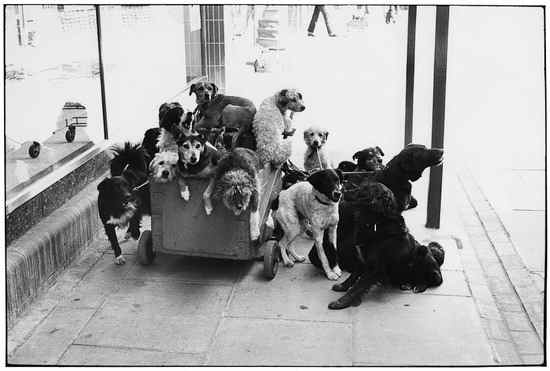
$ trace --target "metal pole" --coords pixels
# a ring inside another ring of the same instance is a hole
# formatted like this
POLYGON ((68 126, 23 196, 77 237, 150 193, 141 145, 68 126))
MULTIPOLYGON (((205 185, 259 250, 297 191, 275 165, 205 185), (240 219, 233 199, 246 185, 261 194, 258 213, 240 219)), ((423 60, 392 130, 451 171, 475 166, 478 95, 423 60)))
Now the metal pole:
MULTIPOLYGON (((446 89, 447 60, 448 38, 449 6, 437 6, 436 15, 434 66, 433 104, 432 117, 432 148, 443 148, 444 140, 445 105, 446 89)), ((430 175, 428 195, 428 203, 426 227, 431 228, 440 228, 440 218, 443 168, 441 164, 440 166, 430 169, 430 175)))
POLYGON ((96 26, 98 42, 99 69, 100 82, 101 96, 101 100, 103 117, 104 139, 109 139, 108 131, 107 118, 107 114, 105 94, 105 88, 104 73, 102 53, 102 43, 101 30, 100 9, 99 5, 94 5, 96 13, 96 26))
POLYGON ((405 119, 405 127, 404 144, 405 146, 412 142, 413 124, 413 109, 414 87, 415 65, 415 47, 416 25, 416 19, 417 7, 414 5, 409 5, 408 10, 408 29, 407 33, 408 37, 407 44, 406 81, 406 96, 405 119))

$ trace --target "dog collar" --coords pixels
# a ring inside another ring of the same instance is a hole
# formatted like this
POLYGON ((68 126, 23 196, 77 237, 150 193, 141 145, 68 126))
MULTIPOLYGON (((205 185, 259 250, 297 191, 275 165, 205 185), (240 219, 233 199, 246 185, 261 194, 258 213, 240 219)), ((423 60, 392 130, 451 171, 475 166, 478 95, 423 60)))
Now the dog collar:
POLYGON ((328 203, 327 203, 318 198, 316 194, 315 196, 314 196, 317 201, 322 204, 326 206, 330 206, 332 204, 328 203))

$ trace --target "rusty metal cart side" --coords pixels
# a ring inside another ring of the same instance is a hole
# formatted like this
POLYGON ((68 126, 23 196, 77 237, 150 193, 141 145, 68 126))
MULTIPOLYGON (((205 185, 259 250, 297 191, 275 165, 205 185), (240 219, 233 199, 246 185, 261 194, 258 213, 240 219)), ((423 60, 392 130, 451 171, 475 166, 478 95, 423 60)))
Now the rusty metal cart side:
POLYGON ((249 221, 250 215, 249 210, 237 217, 220 202, 214 201, 214 211, 208 217, 204 210, 202 195, 208 183, 208 179, 187 179, 191 195, 190 201, 185 201, 180 197, 177 181, 165 184, 151 183, 151 231, 143 231, 138 243, 138 258, 141 264, 147 265, 153 261, 156 252, 171 254, 241 260, 249 260, 259 258, 264 254, 264 273, 270 279, 274 277, 277 271, 279 256, 276 243, 268 240, 273 230, 265 225, 271 200, 277 196, 281 185, 281 171, 260 171, 261 188, 260 199, 261 235, 259 243, 253 243, 250 239, 249 221))

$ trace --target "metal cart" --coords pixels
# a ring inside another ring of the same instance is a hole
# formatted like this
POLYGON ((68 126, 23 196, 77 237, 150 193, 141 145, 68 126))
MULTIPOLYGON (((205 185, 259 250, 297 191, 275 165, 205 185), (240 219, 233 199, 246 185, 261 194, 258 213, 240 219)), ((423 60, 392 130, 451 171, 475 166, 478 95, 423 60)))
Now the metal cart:
POLYGON ((265 224, 269 214, 271 201, 277 196, 281 188, 281 169, 271 171, 263 170, 259 172, 262 189, 260 196, 261 237, 257 243, 251 243, 249 227, 249 211, 237 217, 220 202, 215 202, 213 214, 206 216, 204 209, 202 195, 208 183, 207 179, 187 179, 192 198, 186 202, 180 197, 177 182, 162 184, 150 182, 151 198, 151 230, 143 231, 138 242, 137 260, 144 265, 151 264, 158 253, 240 260, 251 260, 263 257, 265 277, 272 280, 277 273, 280 255, 276 241, 271 239, 273 229, 265 224))

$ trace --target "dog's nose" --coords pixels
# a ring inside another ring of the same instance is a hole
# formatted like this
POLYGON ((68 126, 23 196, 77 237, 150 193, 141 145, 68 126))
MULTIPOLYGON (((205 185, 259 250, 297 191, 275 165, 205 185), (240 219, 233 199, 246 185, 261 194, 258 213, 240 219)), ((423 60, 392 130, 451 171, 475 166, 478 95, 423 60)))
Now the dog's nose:
POLYGON ((301 107, 300 105, 299 112, 300 112, 304 111, 306 107, 303 105, 301 107))
POLYGON ((195 163, 197 160, 197 158, 195 157, 191 157, 190 160, 191 163, 195 163))
POLYGON ((170 175, 169 174, 168 170, 163 170, 162 173, 162 177, 166 178, 170 175))
POLYGON ((336 201, 339 200, 342 194, 340 191, 334 191, 333 193, 333 197, 336 201))
POLYGON ((316 147, 320 146, 319 145, 319 143, 316 139, 314 142, 313 140, 313 145, 316 147))

